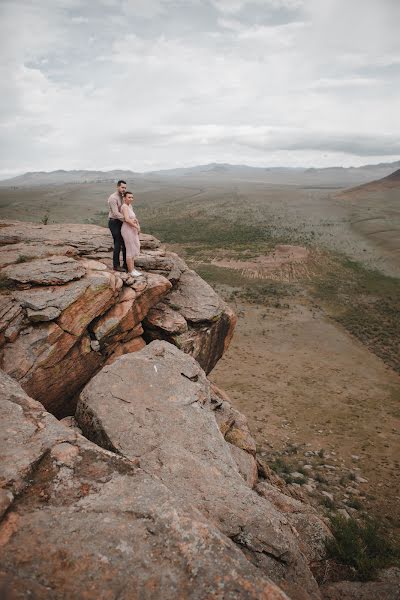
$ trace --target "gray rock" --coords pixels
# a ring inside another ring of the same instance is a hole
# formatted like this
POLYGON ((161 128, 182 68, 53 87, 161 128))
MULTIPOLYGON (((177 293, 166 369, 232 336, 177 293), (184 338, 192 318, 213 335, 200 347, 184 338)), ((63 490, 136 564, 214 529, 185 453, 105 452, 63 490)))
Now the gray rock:
POLYGON ((193 356, 207 373, 211 371, 228 347, 236 324, 236 316, 227 304, 216 294, 212 288, 193 271, 187 270, 182 274, 178 283, 163 300, 163 304, 157 307, 158 311, 153 320, 150 316, 150 322, 145 326, 145 337, 146 341, 162 339, 174 344, 184 352, 193 356), (173 316, 177 314, 181 317, 174 320, 182 325, 182 331, 171 332, 173 316), (188 323, 184 331, 184 322, 188 323), (168 306, 170 313, 166 312, 168 306), (156 325, 159 320, 160 326, 156 325))
POLYGON ((71 282, 64 285, 54 286, 46 288, 32 288, 28 290, 15 292, 13 296, 22 306, 33 311, 44 311, 50 308, 56 308, 61 312, 67 308, 77 300, 85 291, 90 284, 90 280, 86 278, 76 281, 71 282))
POLYGON ((230 450, 238 468, 239 472, 248 486, 253 489, 257 483, 258 479, 257 463, 255 458, 251 454, 240 448, 234 445, 230 445, 230 450))
POLYGON ((334 495, 324 490, 320 492, 324 497, 329 498, 327 499, 333 502, 334 500, 334 495))
POLYGON ((55 320, 61 313, 60 309, 53 307, 48 307, 42 310, 37 310, 27 309, 27 315, 28 319, 32 322, 39 322, 55 320))
POLYGON ((33 260, 28 263, 12 265, 5 268, 4 272, 8 279, 21 283, 35 285, 54 285, 66 283, 73 280, 80 279, 85 273, 85 269, 78 261, 66 256, 51 256, 53 257, 33 260))
POLYGON ((163 253, 151 251, 143 252, 135 259, 135 265, 138 267, 154 273, 157 273, 166 277, 173 283, 176 283, 180 278, 184 271, 189 270, 186 264, 177 254, 170 252, 163 252, 163 253))
POLYGON ((13 264, 25 263, 25 267, 28 268, 29 262, 33 259, 56 255, 65 255, 72 256, 77 254, 77 250, 71 246, 64 246, 49 242, 43 241, 44 242, 30 243, 25 242, 14 244, 1 249, 0 256, 0 268, 13 264))
POLYGON ((186 270, 182 275, 177 285, 169 294, 166 302, 169 306, 180 313, 186 320, 192 323, 200 323, 206 321, 215 321, 221 316, 224 309, 224 304, 220 297, 215 293, 213 289, 192 270, 186 270))
MULTIPOLYGON (((49 224, 45 225, 34 223, 2 220, 0 230, 0 246, 13 245, 21 242, 31 244, 43 243, 58 246, 68 246, 76 250, 78 254, 96 256, 111 251, 113 247, 113 242, 110 233, 106 228, 95 225, 85 224, 49 224)), ((153 236, 146 234, 140 234, 141 249, 157 249, 160 245, 160 241, 153 236)))
POLYGON ((300 546, 303 553, 311 564, 322 560, 326 558, 326 539, 332 536, 330 531, 326 524, 311 505, 300 501, 284 493, 275 486, 265 481, 260 481, 256 487, 256 491, 261 495, 273 503, 276 508, 285 514, 288 520, 298 533, 300 546))

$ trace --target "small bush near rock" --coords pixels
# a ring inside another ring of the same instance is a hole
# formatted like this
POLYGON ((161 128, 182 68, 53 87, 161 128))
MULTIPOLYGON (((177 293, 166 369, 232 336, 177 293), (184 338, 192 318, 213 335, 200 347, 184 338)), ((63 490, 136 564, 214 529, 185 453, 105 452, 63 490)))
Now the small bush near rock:
POLYGON ((357 510, 361 510, 363 506, 361 502, 358 498, 352 497, 346 502, 346 503, 348 507, 353 508, 357 510))
POLYGON ((15 260, 16 264, 18 264, 28 262, 30 259, 31 261, 30 257, 27 256, 23 254, 19 255, 16 261, 15 260))
POLYGON ((8 279, 6 275, 4 273, 0 273, 0 291, 2 290, 6 290, 13 289, 15 288, 15 284, 13 280, 8 279))
POLYGON ((347 519, 341 516, 335 516, 330 519, 333 538, 328 538, 326 542, 327 551, 331 558, 344 565, 348 565, 354 569, 355 579, 366 580, 374 579, 379 569, 395 564, 399 564, 400 554, 400 548, 395 546, 388 537, 381 523, 371 518, 367 518, 363 521, 352 519, 347 519))
POLYGON ((285 474, 289 475, 293 470, 293 467, 286 462, 283 458, 278 456, 270 465, 273 471, 274 471, 280 474, 285 474))

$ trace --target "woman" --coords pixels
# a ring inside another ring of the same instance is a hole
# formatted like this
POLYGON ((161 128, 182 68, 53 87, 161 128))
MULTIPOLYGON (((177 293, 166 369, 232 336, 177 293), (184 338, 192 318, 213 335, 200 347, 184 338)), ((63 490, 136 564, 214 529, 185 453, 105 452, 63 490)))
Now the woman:
POLYGON ((135 214, 131 206, 133 199, 133 194, 127 190, 124 195, 124 200, 121 207, 121 211, 124 217, 124 221, 121 228, 121 232, 126 248, 126 259, 129 275, 136 277, 142 275, 142 273, 134 268, 134 259, 140 252, 140 243, 139 238, 140 226, 135 214))

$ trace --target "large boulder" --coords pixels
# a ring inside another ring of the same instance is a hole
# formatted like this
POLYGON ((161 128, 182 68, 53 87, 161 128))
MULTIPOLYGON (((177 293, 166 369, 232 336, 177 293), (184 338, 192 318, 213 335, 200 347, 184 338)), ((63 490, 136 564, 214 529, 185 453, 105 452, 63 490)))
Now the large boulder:
MULTIPOLYGON (((195 360, 167 342, 155 341, 137 353, 122 356, 111 365, 106 367, 90 381, 81 393, 77 408, 76 419, 84 434, 90 439, 105 448, 138 462, 145 472, 155 476, 173 493, 180 497, 185 506, 197 509, 225 535, 235 542, 248 558, 268 576, 278 583, 295 599, 319 598, 318 588, 298 543, 297 536, 285 516, 277 510, 273 503, 254 492, 241 474, 236 455, 231 452, 232 445, 225 440, 214 413, 218 408, 218 403, 203 370, 195 360)), ((253 457, 253 447, 248 454, 253 457)))
POLYGON ((216 293, 213 289, 192 270, 186 270, 181 275, 180 279, 163 301, 150 311, 144 324, 146 333, 146 340, 162 339, 174 344, 180 349, 194 357, 199 363, 206 373, 210 372, 229 346, 236 324, 236 316, 232 310, 216 293))
POLYGON ((137 462, 103 450, 59 422, 43 409, 42 405, 28 397, 14 380, 0 371, 0 411, 3 427, 0 442, 0 586, 2 598, 49 600, 64 600, 76 598, 114 600, 175 600, 179 598, 190 600, 204 600, 214 598, 253 600, 288 600, 287 596, 249 562, 231 540, 200 512, 185 503, 156 477, 138 467, 137 462))

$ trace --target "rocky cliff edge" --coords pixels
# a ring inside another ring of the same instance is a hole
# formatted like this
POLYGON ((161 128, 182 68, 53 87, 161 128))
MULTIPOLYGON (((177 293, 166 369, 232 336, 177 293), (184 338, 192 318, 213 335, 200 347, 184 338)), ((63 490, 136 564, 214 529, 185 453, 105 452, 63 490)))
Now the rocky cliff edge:
POLYGON ((230 308, 175 254, 165 251, 154 237, 142 235, 142 253, 137 262, 146 274, 137 280, 110 270, 111 237, 104 228, 82 225, 44 225, 4 222, 0 223, 1 311, 0 339, 2 367, 0 379, 2 430, 0 484, 0 590, 2 597, 49 599, 246 598, 307 600, 321 597, 311 569, 324 557, 324 539, 330 531, 311 507, 289 497, 258 473, 253 440, 244 417, 233 408, 224 392, 211 385, 206 376, 230 342, 236 319, 230 308), (70 428, 54 417, 76 413, 70 428))
POLYGON ((193 356, 208 374, 229 345, 236 321, 234 313, 203 280, 176 255, 163 249, 157 239, 149 235, 141 235, 141 254, 135 263, 143 270, 144 276, 138 279, 111 270, 112 239, 108 230, 98 226, 73 224, 51 225, 1 221, 0 226, 0 336, 1 368, 19 382, 25 391, 55 414, 68 413, 68 402, 73 405, 77 394, 83 386, 104 364, 112 362, 118 355, 139 350, 154 338, 167 340, 193 356))

